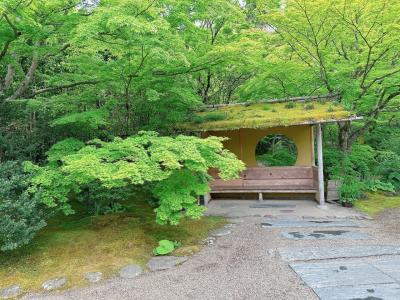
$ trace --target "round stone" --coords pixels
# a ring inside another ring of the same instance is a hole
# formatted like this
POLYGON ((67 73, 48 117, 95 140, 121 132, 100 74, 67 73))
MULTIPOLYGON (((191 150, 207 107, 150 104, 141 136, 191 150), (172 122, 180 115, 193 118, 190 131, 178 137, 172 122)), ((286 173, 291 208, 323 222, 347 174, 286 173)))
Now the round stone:
POLYGON ((214 236, 219 237, 225 236, 231 234, 231 230, 227 228, 222 228, 224 229, 221 229, 217 231, 213 234, 214 236))
POLYGON ((121 278, 130 279, 134 278, 138 276, 142 273, 142 269, 141 267, 137 265, 132 264, 130 265, 125 266, 120 270, 119 274, 121 278))
POLYGON ((102 273, 100 272, 89 272, 85 274, 85 279, 91 283, 95 283, 101 280, 102 278, 102 273))
POLYGON ((22 293, 22 289, 19 285, 15 284, 16 285, 12 285, 0 290, 0 298, 2 299, 6 299, 13 298, 18 296, 22 293))
POLYGON ((67 279, 64 277, 61 277, 57 278, 51 279, 43 283, 42 286, 44 290, 48 291, 60 288, 66 284, 67 283, 67 279))

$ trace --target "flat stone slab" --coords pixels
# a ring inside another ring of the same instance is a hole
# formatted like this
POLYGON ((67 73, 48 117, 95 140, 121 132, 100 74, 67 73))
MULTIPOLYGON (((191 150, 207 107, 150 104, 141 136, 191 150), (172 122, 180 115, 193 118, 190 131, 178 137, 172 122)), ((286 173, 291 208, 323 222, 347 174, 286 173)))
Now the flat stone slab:
POLYGON ((143 272, 141 267, 137 265, 131 264, 132 265, 127 265, 122 268, 121 269, 119 273, 120 277, 126 279, 132 279, 138 276, 143 272))
POLYGON ((93 283, 99 282, 102 279, 103 275, 101 272, 89 272, 85 274, 85 278, 88 282, 93 283))
POLYGON ((372 284, 397 283, 394 279, 380 271, 371 265, 361 260, 349 261, 341 260, 341 261, 294 263, 290 264, 290 266, 303 280, 307 285, 314 289, 315 288, 338 286, 353 286, 363 284, 372 284))
POLYGON ((302 247, 280 248, 277 250, 282 258, 287 261, 299 261, 320 260, 324 259, 345 258, 367 257, 371 256, 390 255, 396 255, 400 254, 400 246, 386 245, 358 245, 354 246, 346 246, 334 247, 330 246, 310 247, 302 247))
POLYGON ((351 220, 346 220, 334 219, 330 220, 326 219, 277 219, 273 220, 268 220, 261 223, 262 227, 283 228, 287 227, 288 228, 295 228, 297 227, 302 228, 319 227, 317 228, 326 227, 362 227, 361 225, 351 220))
POLYGON ((251 208, 281 208, 292 207, 296 207, 296 205, 294 204, 289 204, 267 203, 258 203, 256 204, 252 204, 248 206, 251 208))
POLYGON ((396 256, 397 257, 384 257, 372 260, 367 262, 370 264, 379 270, 393 278, 400 283, 400 257, 396 256))
POLYGON ((391 256, 389 257, 371 258, 329 261, 313 262, 291 263, 290 266, 302 279, 305 283, 313 289, 320 299, 325 300, 396 300, 400 299, 400 256, 391 256))
POLYGON ((282 232, 281 235, 285 238, 295 240, 352 240, 364 240, 373 239, 373 237, 367 233, 361 232, 352 231, 344 230, 315 230, 308 232, 300 231, 296 231, 282 232))
POLYGON ((387 300, 396 300, 400 299, 400 284, 394 283, 389 284, 372 284, 368 285, 348 286, 341 286, 318 288, 314 289, 314 292, 318 295, 321 300, 387 300))
POLYGON ((160 257, 154 257, 149 261, 147 265, 150 270, 152 271, 156 271, 169 269, 174 267, 186 261, 187 257, 164 256, 163 256, 158 256, 160 257))
POLYGON ((64 277, 61 277, 57 278, 51 279, 47 281, 42 284, 42 288, 47 291, 49 291, 60 288, 63 286, 67 283, 67 279, 64 277))
POLYGON ((19 285, 15 284, 2 289, 0 289, 0 299, 7 299, 16 297, 22 294, 22 289, 19 285))

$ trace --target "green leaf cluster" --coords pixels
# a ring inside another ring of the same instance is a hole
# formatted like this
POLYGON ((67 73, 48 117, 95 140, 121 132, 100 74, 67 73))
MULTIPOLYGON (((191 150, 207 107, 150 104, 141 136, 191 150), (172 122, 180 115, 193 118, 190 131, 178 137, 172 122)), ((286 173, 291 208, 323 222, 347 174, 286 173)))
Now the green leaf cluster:
POLYGON ((158 224, 177 224, 182 217, 199 218, 205 209, 197 204, 197 197, 208 192, 209 168, 219 168, 221 178, 226 179, 236 178, 245 165, 231 153, 222 147, 223 138, 211 137, 204 139, 191 136, 163 137, 154 132, 141 132, 140 134, 123 139, 117 138, 110 142, 106 142, 99 140, 93 140, 88 145, 77 150, 81 145, 73 140, 63 141, 53 146, 49 152, 49 165, 42 167, 34 166, 27 164, 27 168, 35 168, 38 173, 33 179, 33 185, 29 191, 33 193, 40 192, 42 200, 47 206, 62 209, 66 214, 73 213, 69 200, 72 193, 81 194, 83 187, 92 184, 97 184, 107 189, 116 189, 131 186, 142 186, 148 184, 154 184, 153 193, 159 200, 159 206, 156 210, 158 224), (56 158, 57 164, 51 163, 56 158))

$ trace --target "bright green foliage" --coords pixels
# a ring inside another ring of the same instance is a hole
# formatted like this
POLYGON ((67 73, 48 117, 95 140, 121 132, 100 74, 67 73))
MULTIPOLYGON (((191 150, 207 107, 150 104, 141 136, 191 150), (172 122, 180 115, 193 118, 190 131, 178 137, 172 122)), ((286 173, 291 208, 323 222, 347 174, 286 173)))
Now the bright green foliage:
POLYGON ((73 138, 70 138, 63 140, 52 146, 52 147, 47 153, 48 157, 47 158, 49 162, 56 162, 61 159, 65 156, 76 152, 85 146, 85 145, 86 144, 79 140, 73 138))
POLYGON ((97 129, 104 126, 108 125, 107 119, 108 115, 107 111, 97 110, 89 111, 67 115, 64 116, 55 120, 51 124, 51 126, 65 126, 72 125, 84 127, 87 127, 91 129, 97 129))
POLYGON ((44 208, 40 201, 40 195, 30 195, 25 191, 29 185, 32 174, 24 173, 21 164, 17 162, 8 162, 0 164, 0 250, 3 251, 15 249, 29 243, 36 233, 39 230, 46 225, 45 218, 46 216, 44 208))
MULTIPOLYGON (((58 207, 68 214, 73 212, 69 203, 69 197, 72 192, 80 194, 86 185, 97 184, 107 189, 116 189, 128 186, 139 186, 155 182, 154 195, 159 198, 160 206, 156 209, 157 215, 157 223, 164 224, 168 223, 177 224, 182 216, 193 218, 200 217, 204 209, 197 205, 197 197, 204 194, 208 191, 208 168, 219 168, 221 178, 225 179, 236 178, 245 165, 232 154, 223 148, 221 138, 213 137, 202 139, 188 136, 162 137, 153 132, 143 132, 138 135, 124 139, 118 138, 111 142, 106 142, 95 140, 75 153, 66 155, 58 160, 59 166, 53 164, 43 167, 30 166, 38 170, 38 174, 33 180, 34 185, 30 191, 34 193, 40 191, 42 202, 51 207, 58 207)), ((56 143, 55 148, 61 148, 56 143)), ((55 151, 51 148, 50 153, 55 151)))
POLYGON ((297 150, 296 146, 293 141, 289 139, 283 135, 269 135, 260 140, 256 147, 256 157, 257 163, 263 166, 291 166, 295 165, 297 158, 297 150))
POLYGON ((400 8, 400 1, 338 0, 289 0, 277 7, 276 1, 264 0, 256 0, 255 4, 257 8, 257 22, 261 25, 268 25, 271 30, 271 41, 274 45, 272 53, 265 60, 265 72, 261 72, 246 83, 242 88, 246 95, 259 95, 285 97, 289 95, 303 95, 319 93, 328 93, 337 94, 343 104, 366 118, 364 122, 358 129, 347 124, 340 124, 339 141, 342 150, 348 150, 353 142, 375 124, 377 117, 389 107, 398 105, 400 90, 398 83, 400 78, 400 29, 398 19, 400 8))
POLYGON ((174 249, 178 246, 176 242, 174 242, 167 240, 160 240, 159 243, 158 247, 156 247, 153 251, 154 254, 157 255, 165 255, 169 254, 174 251, 174 249))
POLYGON ((343 181, 339 189, 340 201, 343 203, 353 203, 358 199, 359 199, 363 196, 364 192, 366 189, 366 184, 355 177, 347 176, 343 179, 343 181))

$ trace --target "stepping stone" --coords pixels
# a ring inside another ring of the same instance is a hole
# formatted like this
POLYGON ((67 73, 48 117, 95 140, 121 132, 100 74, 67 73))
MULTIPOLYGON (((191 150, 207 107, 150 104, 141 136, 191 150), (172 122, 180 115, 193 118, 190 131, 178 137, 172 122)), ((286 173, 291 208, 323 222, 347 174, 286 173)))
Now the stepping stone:
POLYGON ((174 267, 186 261, 187 257, 164 256, 163 256, 158 256, 160 257, 154 257, 149 261, 147 265, 150 270, 152 271, 156 271, 169 269, 174 267))
POLYGON ((220 207, 223 208, 234 208, 238 207, 238 204, 234 203, 224 203, 220 204, 220 207))
POLYGON ((346 220, 334 219, 336 220, 322 219, 277 219, 273 220, 269 220, 265 222, 261 223, 262 227, 284 228, 285 227, 291 228, 298 227, 308 228, 311 227, 319 227, 317 228, 326 227, 362 227, 361 225, 350 220, 344 219, 346 220))
POLYGON ((13 298, 18 296, 22 293, 22 289, 19 285, 15 284, 16 285, 12 285, 0 290, 0 299, 6 299, 13 298))
POLYGON ((67 283, 67 279, 64 277, 58 277, 60 278, 55 278, 47 281, 42 284, 42 288, 47 291, 49 291, 60 288, 63 286, 67 283))
POLYGON ((318 295, 321 300, 346 300, 350 299, 357 300, 355 299, 364 300, 396 300, 400 299, 400 285, 396 283, 392 283, 388 284, 375 284, 352 286, 341 286, 329 287, 317 288, 313 291, 318 295))
POLYGON ((362 260, 355 260, 351 261, 341 260, 341 261, 294 263, 290 264, 290 266, 302 279, 306 284, 312 288, 332 287, 337 286, 351 286, 373 284, 396 283, 394 279, 373 267, 373 266, 362 260))
POLYGON ((104 275, 100 272, 89 272, 85 274, 85 279, 91 283, 95 283, 101 280, 103 276, 101 275, 104 275))
POLYGON ((283 204, 265 203, 259 203, 257 204, 253 204, 248 207, 253 208, 281 208, 292 207, 296 207, 296 205, 294 204, 283 204))
POLYGON ((301 232, 297 231, 283 232, 281 234, 284 238, 296 240, 327 240, 325 239, 334 240, 367 240, 373 238, 369 234, 361 232, 353 232, 345 230, 316 230, 309 232, 301 232))
POLYGON ((359 245, 355 246, 346 246, 334 247, 330 246, 310 247, 303 247, 299 248, 295 247, 287 248, 279 248, 278 251, 283 260, 290 261, 299 261, 320 260, 324 259, 345 258, 350 258, 387 255, 395 255, 400 254, 400 246, 386 245, 359 245))
POLYGON ((137 265, 131 264, 132 265, 127 265, 122 268, 121 269, 119 273, 120 277, 126 279, 132 279, 142 274, 142 269, 141 267, 137 265))
POLYGON ((225 236, 231 234, 231 230, 228 228, 223 228, 213 233, 212 235, 216 237, 220 237, 225 236))

